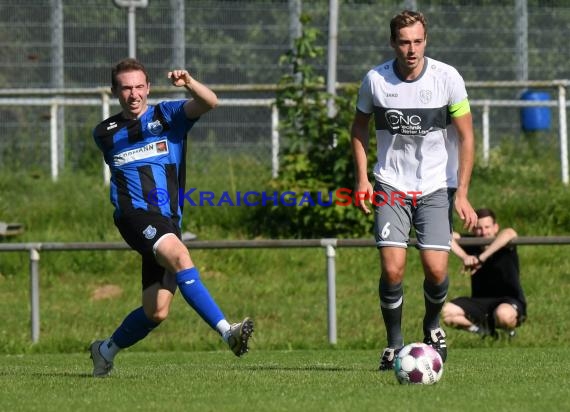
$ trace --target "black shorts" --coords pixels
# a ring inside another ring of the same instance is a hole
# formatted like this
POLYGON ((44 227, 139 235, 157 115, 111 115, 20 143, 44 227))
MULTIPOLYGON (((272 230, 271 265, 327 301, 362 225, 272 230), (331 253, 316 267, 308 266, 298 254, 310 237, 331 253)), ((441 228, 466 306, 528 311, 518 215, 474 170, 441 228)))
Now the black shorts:
POLYGON ((494 311, 499 305, 504 303, 513 305, 517 313, 517 327, 521 325, 525 320, 525 316, 523 312, 523 306, 519 300, 510 297, 488 298, 459 297, 449 301, 452 303, 462 308, 467 318, 474 324, 479 326, 492 325, 494 322, 494 311))
POLYGON ((137 209, 114 219, 116 225, 123 238, 130 247, 138 252, 142 257, 142 284, 143 290, 158 282, 165 288, 173 292, 176 288, 176 283, 172 284, 172 276, 165 276, 166 272, 164 268, 158 264, 154 256, 153 247, 157 240, 166 234, 173 233, 179 238, 181 237, 181 231, 176 220, 164 216, 158 213, 141 210, 137 209))

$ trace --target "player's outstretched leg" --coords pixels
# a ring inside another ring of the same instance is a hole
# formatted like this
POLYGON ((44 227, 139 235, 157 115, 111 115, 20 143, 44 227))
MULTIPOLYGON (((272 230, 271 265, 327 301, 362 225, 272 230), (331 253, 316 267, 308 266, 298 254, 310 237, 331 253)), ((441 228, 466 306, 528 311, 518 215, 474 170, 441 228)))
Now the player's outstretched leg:
POLYGON ((156 328, 159 324, 150 319, 145 315, 143 307, 141 306, 130 313, 123 321, 110 338, 93 342, 90 347, 91 356, 94 366, 93 376, 98 377, 104 377, 109 375, 113 367, 113 362, 114 358, 119 351, 133 345, 147 336, 152 330, 156 328))
POLYGON ((248 342, 254 330, 254 324, 253 320, 247 317, 240 323, 232 324, 227 336, 227 342, 230 348, 235 355, 240 357, 249 351, 248 342))
POLYGON ((180 292, 193 309, 215 330, 219 332, 227 343, 235 355, 239 357, 248 352, 248 341, 254 330, 254 323, 252 319, 246 317, 241 323, 229 324, 221 310, 207 289, 202 283, 200 279, 199 272, 194 266, 192 268, 180 271, 176 275, 177 282, 180 292))

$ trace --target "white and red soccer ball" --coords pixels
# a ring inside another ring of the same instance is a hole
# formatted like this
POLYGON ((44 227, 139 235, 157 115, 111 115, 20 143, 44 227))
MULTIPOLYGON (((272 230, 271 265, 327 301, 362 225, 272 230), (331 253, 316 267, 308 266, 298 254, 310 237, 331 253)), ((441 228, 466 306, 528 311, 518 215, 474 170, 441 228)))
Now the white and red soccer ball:
POLYGON ((394 369, 397 380, 402 384, 421 384, 428 385, 433 384, 439 381, 443 373, 443 362, 441 357, 437 351, 427 344, 421 343, 412 343, 403 347, 395 358, 394 363, 394 369))

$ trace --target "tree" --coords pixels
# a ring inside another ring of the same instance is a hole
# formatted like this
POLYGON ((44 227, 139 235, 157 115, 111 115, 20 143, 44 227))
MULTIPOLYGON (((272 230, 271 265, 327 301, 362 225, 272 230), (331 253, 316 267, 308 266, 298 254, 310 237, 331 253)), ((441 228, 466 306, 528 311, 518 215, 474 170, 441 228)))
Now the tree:
POLYGON ((303 29, 301 35, 295 42, 294 49, 282 56, 281 63, 291 66, 293 72, 285 75, 280 79, 276 102, 280 115, 280 132, 284 142, 283 154, 280 160, 280 176, 269 182, 269 188, 281 195, 280 203, 258 208, 254 217, 256 232, 274 237, 360 237, 371 233, 372 219, 363 215, 352 203, 350 196, 354 182, 354 170, 350 146, 350 127, 355 109, 356 87, 343 90, 341 94, 332 96, 325 91, 325 78, 316 74, 313 66, 323 54, 323 48, 316 46, 320 33, 317 29, 309 27, 310 18, 306 15, 301 15, 303 29), (333 117, 328 117, 326 101, 333 98, 338 109, 333 117), (289 196, 282 195, 291 192, 289 196))

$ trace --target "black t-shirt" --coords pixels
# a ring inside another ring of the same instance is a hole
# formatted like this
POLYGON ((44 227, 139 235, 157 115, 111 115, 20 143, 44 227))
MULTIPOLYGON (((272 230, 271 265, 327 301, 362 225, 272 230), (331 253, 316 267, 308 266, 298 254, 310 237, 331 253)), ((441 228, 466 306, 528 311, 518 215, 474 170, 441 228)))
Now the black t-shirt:
MULTIPOLYGON (((515 245, 507 245, 496 252, 483 263, 482 267, 471 276, 472 297, 511 297, 516 299, 522 303, 523 307, 521 310, 526 316, 526 301, 520 281, 519 260, 515 245)), ((481 246, 467 246, 463 249, 470 255, 480 255, 485 249, 481 246)))

